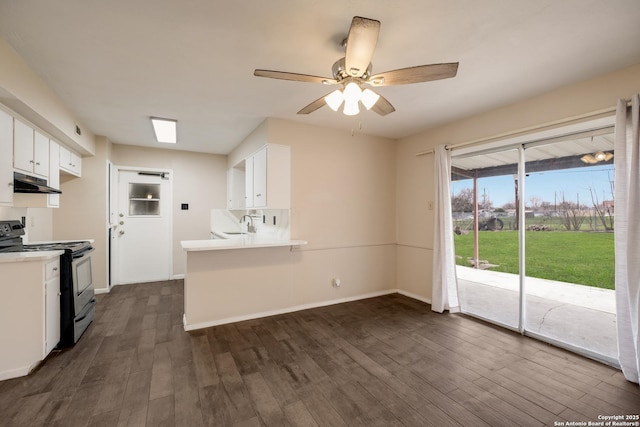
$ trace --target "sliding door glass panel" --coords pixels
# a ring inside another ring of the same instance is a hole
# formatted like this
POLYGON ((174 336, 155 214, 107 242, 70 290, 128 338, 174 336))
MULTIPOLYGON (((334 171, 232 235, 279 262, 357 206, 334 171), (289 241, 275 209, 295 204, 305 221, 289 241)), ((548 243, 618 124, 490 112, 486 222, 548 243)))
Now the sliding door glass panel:
POLYGON ((519 245, 516 203, 518 150, 511 150, 452 157, 452 207, 455 233, 454 237, 458 279, 458 288, 461 310, 469 314, 512 328, 519 328, 519 245))
POLYGON ((526 331, 608 358, 617 358, 617 348, 615 327, 613 211, 614 207, 613 190, 614 169, 613 162, 613 133, 526 148, 526 260, 526 331))

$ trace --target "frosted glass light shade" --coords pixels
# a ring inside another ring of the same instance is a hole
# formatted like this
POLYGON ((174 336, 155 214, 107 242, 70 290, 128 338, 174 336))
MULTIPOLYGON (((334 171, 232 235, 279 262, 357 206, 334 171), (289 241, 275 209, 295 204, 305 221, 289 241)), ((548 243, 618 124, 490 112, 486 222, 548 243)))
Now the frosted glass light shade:
POLYGON ((327 105, 334 111, 338 111, 338 109, 342 103, 344 99, 344 98, 343 94, 341 90, 335 90, 328 95, 324 98, 327 105))
POLYGON ((362 91, 361 97, 361 101, 367 110, 369 110, 373 107, 380 97, 380 95, 369 89, 364 89, 366 90, 362 91))
POLYGON ((359 112, 358 102, 357 100, 353 101, 351 100, 349 101, 345 100, 345 104, 343 109, 343 113, 350 116, 357 115, 359 112))
POLYGON ((343 96, 344 94, 345 107, 347 103, 355 103, 357 109, 357 103, 360 99, 362 91, 357 83, 351 82, 345 86, 343 96))

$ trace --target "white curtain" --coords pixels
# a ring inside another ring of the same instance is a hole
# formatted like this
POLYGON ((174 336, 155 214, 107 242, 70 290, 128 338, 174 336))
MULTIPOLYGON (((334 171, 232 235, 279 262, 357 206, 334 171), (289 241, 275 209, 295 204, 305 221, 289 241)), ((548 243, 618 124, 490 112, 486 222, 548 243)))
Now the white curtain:
POLYGON ((435 165, 434 169, 435 179, 435 202, 433 256, 432 301, 432 310, 441 313, 446 310, 453 312, 459 311, 453 230, 451 207, 450 182, 451 172, 451 153, 442 144, 435 148, 435 165))
POLYGON ((640 109, 640 93, 632 97, 630 109, 625 101, 619 101, 617 106, 615 134, 615 283, 619 360, 624 375, 627 380, 638 383, 640 368, 640 339, 639 335, 640 323, 639 313, 640 297, 640 143, 639 135, 640 109))

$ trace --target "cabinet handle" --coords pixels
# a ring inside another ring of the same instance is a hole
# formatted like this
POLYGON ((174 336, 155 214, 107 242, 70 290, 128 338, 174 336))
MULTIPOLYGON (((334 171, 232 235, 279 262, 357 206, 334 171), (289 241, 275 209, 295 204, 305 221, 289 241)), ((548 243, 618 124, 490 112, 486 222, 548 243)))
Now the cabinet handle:
POLYGON ((36 162, 36 165, 40 165, 40 162, 36 162))
POLYGON ((30 160, 31 165, 32 164, 35 163, 34 160, 30 160))
POLYGON ((53 271, 58 271, 58 269, 59 268, 55 267, 54 266, 53 271))
POLYGON ((256 194, 256 197, 261 197, 262 195, 263 194, 260 193, 256 194))

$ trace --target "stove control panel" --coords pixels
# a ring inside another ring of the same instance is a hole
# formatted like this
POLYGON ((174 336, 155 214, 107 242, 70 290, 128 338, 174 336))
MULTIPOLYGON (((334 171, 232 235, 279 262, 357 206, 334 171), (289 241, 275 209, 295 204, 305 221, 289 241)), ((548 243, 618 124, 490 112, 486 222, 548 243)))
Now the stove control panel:
POLYGON ((18 237, 24 235, 25 233, 21 222, 16 220, 10 220, 8 221, 0 221, 0 238, 9 238, 18 237))

